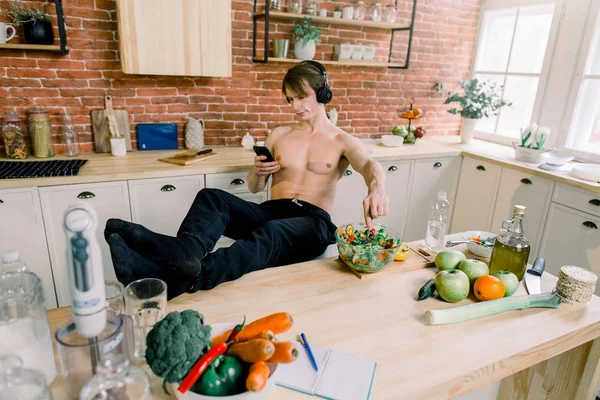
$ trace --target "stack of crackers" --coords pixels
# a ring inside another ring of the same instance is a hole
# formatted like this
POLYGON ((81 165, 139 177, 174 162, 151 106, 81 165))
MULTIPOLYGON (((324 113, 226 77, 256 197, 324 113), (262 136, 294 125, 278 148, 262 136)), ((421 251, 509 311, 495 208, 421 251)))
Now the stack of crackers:
POLYGON ((563 302, 568 303, 586 303, 590 301, 594 293, 598 276, 591 271, 587 269, 575 266, 564 266, 560 268, 558 284, 556 288, 559 295, 563 298, 563 302))

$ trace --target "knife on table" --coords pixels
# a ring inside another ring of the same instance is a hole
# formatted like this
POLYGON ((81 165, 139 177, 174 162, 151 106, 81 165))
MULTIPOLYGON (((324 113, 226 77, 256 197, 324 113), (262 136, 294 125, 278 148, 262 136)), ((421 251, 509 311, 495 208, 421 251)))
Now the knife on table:
POLYGON ((176 155, 175 158, 191 158, 196 157, 200 155, 207 154, 213 151, 211 150, 213 149, 204 149, 206 150, 202 150, 196 153, 190 154, 184 154, 176 155))
POLYGON ((541 294, 541 277, 544 271, 545 265, 545 260, 539 256, 535 261, 531 269, 526 270, 525 277, 525 283, 527 291, 531 295, 537 294, 541 294))

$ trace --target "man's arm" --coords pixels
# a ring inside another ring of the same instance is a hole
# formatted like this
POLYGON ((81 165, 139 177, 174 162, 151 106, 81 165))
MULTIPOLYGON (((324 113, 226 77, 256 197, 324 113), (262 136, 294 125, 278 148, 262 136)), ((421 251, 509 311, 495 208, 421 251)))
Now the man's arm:
MULTIPOLYGON (((249 173, 247 177, 248 185, 249 190, 253 193, 261 192, 266 186, 269 176, 280 169, 279 163, 277 161, 269 162, 263 162, 266 158, 266 156, 255 156, 253 169, 249 173)), ((266 138, 265 145, 272 154, 273 150, 274 139, 277 135, 277 128, 266 138)))
POLYGON ((389 204, 389 199, 385 190, 385 184, 386 178, 385 173, 380 163, 371 157, 363 143, 358 139, 350 135, 346 134, 341 136, 344 144, 344 150, 343 154, 348 160, 354 169, 362 175, 368 188, 368 195, 363 201, 363 206, 365 221, 368 228, 371 229, 372 220, 388 214, 389 204))

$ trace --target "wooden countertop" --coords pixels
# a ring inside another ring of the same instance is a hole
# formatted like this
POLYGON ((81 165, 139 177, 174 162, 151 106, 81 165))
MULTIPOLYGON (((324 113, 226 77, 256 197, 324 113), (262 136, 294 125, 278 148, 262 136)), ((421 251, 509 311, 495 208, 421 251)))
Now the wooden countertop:
MULTIPOLYGON (((424 314, 427 310, 453 307, 474 302, 471 297, 457 304, 446 303, 435 298, 419 301, 415 300, 419 287, 434 275, 435 269, 431 268, 404 271, 401 263, 395 263, 384 271, 360 280, 342 266, 337 259, 329 258, 255 272, 211 290, 183 295, 169 302, 168 311, 196 310, 205 315, 208 324, 241 320, 244 315, 250 320, 284 310, 293 314, 294 327, 279 338, 287 341, 300 332, 307 332, 312 344, 377 361, 371 399, 442 399, 452 398, 508 376, 596 338, 600 336, 600 298, 595 296, 587 306, 561 304, 558 309, 532 309, 507 312, 475 320, 448 325, 430 326, 425 324, 424 314)), ((268 399, 307 399, 311 397, 276 386, 268 399)), ((52 330, 70 314, 67 307, 48 312, 52 330)), ((542 291, 551 291, 557 279, 546 272, 543 276, 542 291)), ((161 393, 159 378, 153 377, 154 399, 167 398, 161 393)), ((51 385, 56 398, 60 398, 63 388, 59 378, 51 385)), ((522 284, 515 295, 526 294, 522 284)))

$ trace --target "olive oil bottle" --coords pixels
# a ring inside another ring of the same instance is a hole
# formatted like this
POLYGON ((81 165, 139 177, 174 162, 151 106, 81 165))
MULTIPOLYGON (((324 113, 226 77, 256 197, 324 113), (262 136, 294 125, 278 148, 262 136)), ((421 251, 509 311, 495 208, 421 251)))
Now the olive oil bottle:
POLYGON ((503 220, 501 232, 494 244, 489 265, 490 274, 500 270, 507 270, 513 272, 517 277, 520 282, 523 278, 527 264, 530 252, 530 245, 524 235, 522 222, 525 212, 526 207, 519 205, 515 205, 512 219, 503 220))

